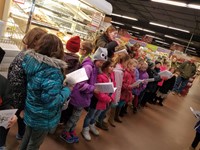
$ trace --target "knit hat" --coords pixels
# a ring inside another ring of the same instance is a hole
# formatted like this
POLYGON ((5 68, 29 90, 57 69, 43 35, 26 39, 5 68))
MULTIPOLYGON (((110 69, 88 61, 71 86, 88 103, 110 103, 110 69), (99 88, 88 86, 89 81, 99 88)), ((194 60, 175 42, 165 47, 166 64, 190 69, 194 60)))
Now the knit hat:
POLYGON ((99 47, 95 52, 93 55, 93 60, 100 60, 107 61, 108 55, 108 53, 107 48, 105 48, 99 47))
POLYGON ((80 47, 80 41, 81 41, 79 36, 73 36, 75 37, 71 37, 67 42, 66 45, 66 49, 71 52, 73 53, 77 53, 79 51, 80 47))
POLYGON ((155 66, 155 64, 151 61, 148 62, 148 67, 151 68, 155 66))
POLYGON ((2 61, 5 54, 5 52, 0 46, 0 65, 2 61))

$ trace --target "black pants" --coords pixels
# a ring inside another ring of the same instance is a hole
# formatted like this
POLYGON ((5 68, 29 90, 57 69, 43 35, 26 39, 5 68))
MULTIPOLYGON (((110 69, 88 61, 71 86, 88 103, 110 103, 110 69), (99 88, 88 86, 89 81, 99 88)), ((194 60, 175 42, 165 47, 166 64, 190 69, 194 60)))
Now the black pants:
POLYGON ((60 123, 62 123, 66 124, 69 119, 72 115, 74 106, 69 103, 69 104, 67 109, 62 111, 61 116, 60 123))
POLYGON ((0 147, 5 146, 6 142, 6 139, 9 129, 5 129, 4 127, 0 127, 0 147))
POLYGON ((194 148, 196 148, 200 140, 200 133, 198 132, 196 132, 196 135, 193 141, 191 146, 194 148))
POLYGON ((17 119, 18 127, 18 134, 23 137, 23 134, 24 136, 26 126, 24 122, 24 118, 23 120, 19 115, 18 117, 18 121, 17 119))
POLYGON ((145 106, 147 102, 152 103, 153 101, 154 96, 152 92, 148 92, 146 91, 142 99, 141 104, 143 106, 145 106))

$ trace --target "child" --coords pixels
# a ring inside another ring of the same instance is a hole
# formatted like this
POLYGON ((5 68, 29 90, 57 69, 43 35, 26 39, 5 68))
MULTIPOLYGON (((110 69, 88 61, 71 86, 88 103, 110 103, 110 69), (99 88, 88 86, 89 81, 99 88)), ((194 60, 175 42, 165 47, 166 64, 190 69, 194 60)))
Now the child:
MULTIPOLYGON (((133 84, 135 81, 135 73, 132 71, 136 68, 137 64, 137 61, 134 59, 129 59, 128 63, 127 61, 127 66, 124 72, 123 80, 122 85, 120 100, 116 110, 116 112, 119 110, 120 112, 122 108, 126 105, 128 105, 129 102, 132 101, 132 91, 135 86, 133 86, 133 84)), ((120 114, 116 113, 116 116, 114 117, 119 118, 117 115, 118 115, 120 114)), ((120 122, 117 120, 116 120, 116 121, 120 122)))
MULTIPOLYGON (((81 82, 75 85, 70 98, 70 102, 68 107, 70 107, 72 111, 71 116, 70 116, 68 121, 67 122, 65 130, 62 133, 60 137, 68 143, 74 143, 79 141, 78 137, 76 136, 75 131, 76 124, 78 121, 81 115, 81 113, 84 107, 88 107, 90 104, 91 98, 93 95, 93 93, 98 93, 98 90, 94 88, 96 87, 94 85, 96 82, 98 71, 98 70, 107 59, 107 55, 108 53, 106 48, 103 48, 99 47, 96 51, 92 56, 93 57, 89 57, 84 60, 81 65, 85 69, 89 79, 86 81, 81 82)), ((84 128, 82 132, 84 132, 81 134, 86 134, 89 132, 89 128, 84 128)))
MULTIPOLYGON (((97 99, 96 108, 92 108, 90 107, 89 111, 86 116, 84 121, 82 134, 85 139, 90 141, 91 140, 91 136, 90 136, 89 132, 84 132, 84 128, 90 128, 90 130, 93 134, 98 136, 99 134, 98 130, 95 129, 95 125, 94 125, 100 114, 108 107, 110 102, 114 100, 115 93, 109 93, 111 94, 105 93, 99 93, 94 95, 97 99)), ((101 66, 102 73, 97 76, 97 81, 98 83, 102 83, 113 82, 114 87, 115 85, 114 75, 112 63, 111 61, 107 61, 101 66)), ((103 122, 103 117, 102 120, 98 120, 100 124, 103 122)))
MULTIPOLYGON (((119 121, 117 122, 122 122, 119 117, 120 109, 115 106, 117 106, 120 99, 121 93, 122 84, 123 80, 124 71, 126 66, 127 66, 127 62, 128 62, 130 58, 128 54, 124 53, 120 53, 116 55, 115 56, 113 59, 114 64, 116 64, 116 67, 114 69, 115 78, 116 86, 117 88, 115 97, 114 102, 111 103, 111 108, 110 115, 108 121, 109 122, 111 126, 115 127, 114 120, 119 121)), ((107 124, 103 125, 106 127, 107 124)))
MULTIPOLYGON (((155 101, 156 103, 158 99, 159 101, 159 105, 162 106, 163 106, 163 103, 162 103, 164 99, 165 99, 168 94, 169 91, 173 89, 176 79, 176 77, 177 76, 173 75, 171 78, 164 81, 163 84, 159 89, 156 94, 155 101)), ((168 70, 174 74, 175 71, 175 69, 173 68, 171 68, 168 70)))
POLYGON ((65 52, 64 56, 64 60, 68 65, 67 69, 64 71, 66 71, 65 73, 67 74, 72 72, 76 70, 80 67, 79 58, 79 57, 76 53, 79 51, 80 47, 80 45, 81 41, 79 36, 76 36, 72 37, 68 40, 66 44, 66 48, 68 52, 65 52))
POLYGON ((34 51, 31 50, 27 51, 22 63, 22 66, 27 78, 27 89, 26 104, 24 115, 24 121, 26 125, 26 130, 19 149, 21 150, 28 149, 38 149, 43 142, 48 132, 52 129, 56 127, 60 120, 61 108, 64 102, 70 95, 70 91, 68 87, 64 87, 63 84, 64 79, 63 74, 63 69, 68 65, 62 60, 64 55, 63 45, 60 39, 54 35, 50 34, 44 34, 37 43, 37 46, 34 51))
MULTIPOLYGON (((83 41, 82 43, 81 41, 79 52, 80 56, 81 55, 79 59, 79 64, 81 65, 84 60, 85 59, 92 56, 90 56, 90 55, 93 49, 93 46, 91 42, 87 41, 83 41)), ((67 109, 62 111, 61 115, 61 119, 60 122, 64 124, 66 124, 69 119, 69 118, 72 114, 73 110, 73 106, 72 108, 70 104, 67 109)), ((68 57, 69 55, 73 55, 76 60, 74 60, 74 61, 78 60, 76 56, 75 58, 76 54, 70 53, 68 53, 68 57)), ((73 64, 74 62, 75 64, 77 63, 72 61, 73 63, 71 63, 71 68, 73 68, 73 64)), ((67 45, 69 44, 70 40, 69 40, 67 45)), ((68 49, 70 49, 69 47, 68 45, 68 49)), ((74 69, 76 68, 77 70, 76 66, 74 69)), ((78 46, 78 43, 77 44, 78 46)), ((66 56, 66 53, 65 54, 66 56)), ((71 70, 72 72, 72 69, 71 70)))
POLYGON ((148 82, 146 82, 145 79, 148 79, 149 77, 149 76, 146 70, 147 70, 148 66, 149 65, 145 62, 144 62, 139 69, 139 78, 140 80, 144 80, 144 81, 144 82, 139 85, 139 88, 134 89, 134 92, 135 96, 134 94, 133 104, 134 108, 133 106, 133 113, 137 113, 137 109, 138 107, 141 103, 141 98, 144 93, 142 92, 144 91, 146 87, 148 82))

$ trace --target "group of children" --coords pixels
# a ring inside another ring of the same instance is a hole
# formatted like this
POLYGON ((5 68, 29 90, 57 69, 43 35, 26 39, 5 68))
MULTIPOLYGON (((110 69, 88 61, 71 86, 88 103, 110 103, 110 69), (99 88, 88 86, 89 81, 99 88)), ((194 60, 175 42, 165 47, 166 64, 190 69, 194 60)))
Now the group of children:
MULTIPOLYGON (((93 47, 92 43, 88 41, 81 42, 80 38, 76 36, 69 39, 66 45, 67 53, 64 53, 62 42, 54 35, 46 33, 43 29, 34 28, 26 35, 23 41, 25 48, 18 55, 12 63, 9 69, 7 86, 10 86, 6 96, 1 95, 4 102, 9 101, 7 108, 18 108, 16 115, 21 122, 18 126, 24 132, 18 132, 17 138, 22 140, 19 150, 24 150, 28 149, 33 150, 39 149, 45 138, 48 133, 56 128, 59 123, 63 123, 65 127, 60 136, 66 143, 76 143, 80 140, 75 131, 76 125, 81 116, 82 111, 85 109, 87 113, 85 117, 81 133, 86 140, 91 141, 90 131, 98 137, 99 132, 94 125, 104 130, 108 130, 108 126, 116 127, 115 122, 123 123, 121 119, 127 112, 129 104, 132 103, 134 113, 136 113, 138 108, 146 106, 146 102, 156 103, 158 99, 161 106, 163 101, 171 89, 172 90, 176 77, 174 74, 171 78, 164 77, 159 75, 160 67, 175 73, 174 68, 169 68, 166 64, 159 61, 154 62, 147 60, 130 58, 127 53, 121 53, 115 54, 113 58, 108 58, 108 49, 99 47, 92 53, 93 47), (84 68, 89 79, 73 85, 69 85, 63 82, 66 74, 80 68, 84 68), (96 88, 95 83, 107 83, 111 81, 116 89, 115 93, 102 93, 96 88), (66 100, 69 102, 68 107, 65 111, 61 109, 66 100), (142 80, 141 84, 133 84, 138 80, 142 80), (153 81, 149 82, 148 78, 153 78, 153 81), (79 51, 79 55, 75 54, 79 51)), ((4 140, 0 138, 2 149, 5 145, 5 140, 8 130, 6 129, 4 140)))

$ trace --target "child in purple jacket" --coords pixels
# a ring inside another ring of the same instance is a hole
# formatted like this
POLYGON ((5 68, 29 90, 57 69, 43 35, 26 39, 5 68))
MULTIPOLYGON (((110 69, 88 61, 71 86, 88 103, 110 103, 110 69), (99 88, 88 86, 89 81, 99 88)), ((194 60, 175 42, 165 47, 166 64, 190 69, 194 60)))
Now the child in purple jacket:
POLYGON ((78 121, 81 115, 83 108, 87 107, 90 105, 91 97, 92 97, 94 93, 98 93, 98 90, 94 88, 96 87, 94 85, 96 82, 98 71, 98 70, 107 59, 107 55, 108 53, 106 48, 102 48, 100 46, 92 56, 85 59, 84 60, 81 65, 81 67, 85 68, 88 78, 88 80, 78 83, 75 85, 72 91, 68 108, 70 108, 72 111, 68 121, 67 121, 65 130, 62 133, 60 137, 68 143, 77 143, 79 140, 80 139, 76 136, 75 131, 76 124, 78 121))

